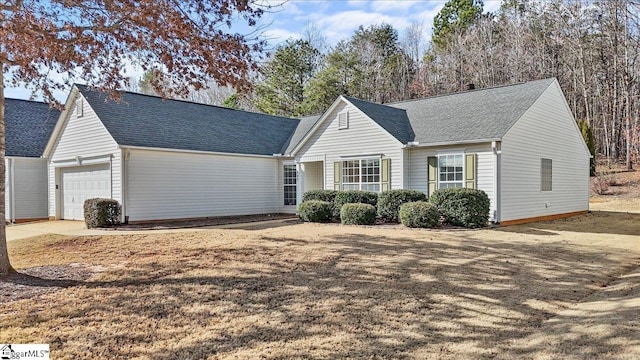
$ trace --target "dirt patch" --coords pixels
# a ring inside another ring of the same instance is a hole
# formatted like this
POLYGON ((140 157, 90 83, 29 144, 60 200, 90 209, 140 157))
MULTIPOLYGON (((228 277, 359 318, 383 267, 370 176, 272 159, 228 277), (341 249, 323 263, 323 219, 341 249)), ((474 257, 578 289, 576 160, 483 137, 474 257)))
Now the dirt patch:
POLYGON ((160 221, 151 223, 133 224, 125 224, 119 225, 109 229, 116 230, 123 230, 127 231, 134 230, 158 230, 167 229, 190 228, 206 227, 224 225, 259 222, 272 220, 297 219, 297 215, 289 214, 274 213, 272 214, 246 215, 242 216, 232 216, 205 218, 191 220, 169 221, 160 221))
POLYGON ((83 281, 88 279, 93 273, 88 267, 78 264, 72 264, 68 265, 54 265, 34 267, 12 273, 7 277, 0 279, 0 304, 17 300, 34 298, 39 296, 57 291, 61 289, 79 285, 83 281))

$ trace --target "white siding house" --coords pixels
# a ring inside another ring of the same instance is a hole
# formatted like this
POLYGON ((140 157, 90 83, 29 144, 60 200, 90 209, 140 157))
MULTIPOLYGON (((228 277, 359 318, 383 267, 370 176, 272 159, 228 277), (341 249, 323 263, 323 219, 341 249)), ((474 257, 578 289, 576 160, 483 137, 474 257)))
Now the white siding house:
POLYGON ((548 88, 504 136, 501 145, 501 221, 506 222, 526 218, 542 217, 552 214, 568 214, 588 210, 589 192, 589 152, 557 82, 553 82, 548 88), (551 167, 549 188, 543 189, 541 169, 543 159, 549 160, 551 167))
POLYGON ((429 194, 437 189, 449 187, 471 187, 485 191, 490 199, 490 221, 506 224, 572 215, 588 211, 589 153, 557 81, 553 78, 526 83, 382 105, 341 96, 292 149, 288 155, 295 158, 300 172, 299 194, 312 189, 360 189, 364 190, 413 189, 429 194), (323 171, 323 183, 316 181, 319 169, 323 171))
POLYGON ((6 99, 5 106, 5 138, 6 142, 5 153, 5 220, 14 223, 47 219, 47 161, 42 157, 44 149, 59 116, 59 111, 52 109, 45 103, 11 99, 6 99))
POLYGON ((588 180, 589 154, 558 84, 555 78, 389 104, 377 104, 341 95, 321 116, 291 119, 125 92, 120 103, 105 100, 106 95, 81 86, 74 87, 43 155, 48 158, 49 217, 59 219, 83 219, 82 204, 88 197, 106 197, 116 199, 122 204, 123 220, 133 222, 281 212, 295 212, 304 192, 312 189, 365 190, 380 192, 391 189, 414 189, 429 194, 438 189, 453 187, 477 188, 486 192, 491 202, 490 220, 506 224, 581 213, 588 210, 588 180))
POLYGON ((284 192, 286 179, 284 159, 277 156, 287 145, 300 120, 233 110, 229 109, 132 93, 124 93, 122 102, 105 101, 105 95, 82 86, 74 86, 46 149, 48 160, 49 218, 83 220, 83 200, 95 197, 113 198, 122 205, 123 220, 132 222, 285 212, 295 212, 295 179, 293 180, 294 202, 286 204, 284 192))

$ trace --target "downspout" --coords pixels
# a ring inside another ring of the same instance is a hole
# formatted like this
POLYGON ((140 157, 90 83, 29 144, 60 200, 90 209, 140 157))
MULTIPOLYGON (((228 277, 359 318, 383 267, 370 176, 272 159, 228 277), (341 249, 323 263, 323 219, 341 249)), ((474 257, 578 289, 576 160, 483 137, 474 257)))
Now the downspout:
POLYGON ((9 160, 9 167, 10 195, 10 208, 11 216, 10 220, 12 224, 16 222, 15 209, 15 159, 11 158, 9 160))
POLYGON ((500 141, 494 141, 490 144, 492 145, 492 150, 494 155, 493 159, 494 177, 493 185, 494 201, 495 206, 493 219, 495 224, 500 222, 500 209, 501 205, 500 196, 500 188, 499 184, 501 179, 500 178, 500 154, 501 156, 500 141))
POLYGON ((128 223, 129 219, 127 201, 128 203, 128 166, 130 154, 129 150, 121 149, 121 186, 122 208, 122 222, 126 224, 128 223))

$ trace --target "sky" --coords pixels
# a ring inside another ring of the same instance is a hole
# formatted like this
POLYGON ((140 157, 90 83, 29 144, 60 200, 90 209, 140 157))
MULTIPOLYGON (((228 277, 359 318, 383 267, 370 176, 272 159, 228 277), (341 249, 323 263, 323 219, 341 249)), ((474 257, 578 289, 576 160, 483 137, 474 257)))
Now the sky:
MULTIPOLYGON (((291 0, 255 0, 265 5, 272 5, 272 9, 267 11, 260 20, 258 26, 258 32, 268 41, 268 49, 273 49, 288 39, 296 39, 302 37, 305 27, 311 25, 319 30, 324 35, 329 46, 333 46, 342 39, 349 38, 360 25, 367 27, 374 24, 388 23, 398 30, 401 37, 405 29, 413 23, 422 23, 425 31, 424 36, 425 43, 430 39, 433 19, 442 8, 446 0, 417 1, 413 0, 291 0)), ((8 98, 29 99, 32 94, 30 90, 23 87, 12 88, 8 87, 5 93, 8 98)), ((484 12, 495 12, 500 6, 501 0, 484 0, 484 12)), ((134 78, 139 78, 142 74, 141 69, 132 66, 127 69, 127 75, 134 78)), ((244 34, 255 30, 239 25, 232 29, 244 34)), ((56 98, 62 102, 66 99, 67 92, 55 92, 56 98)), ((35 100, 41 100, 37 95, 35 100)))

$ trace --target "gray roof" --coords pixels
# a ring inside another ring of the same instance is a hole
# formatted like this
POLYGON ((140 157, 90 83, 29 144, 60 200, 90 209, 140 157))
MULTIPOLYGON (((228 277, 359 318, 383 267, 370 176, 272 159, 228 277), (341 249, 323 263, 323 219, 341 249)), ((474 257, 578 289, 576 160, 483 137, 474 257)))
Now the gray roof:
POLYGON ((423 144, 436 144, 501 139, 524 113, 556 79, 551 78, 518 84, 470 91, 382 105, 351 98, 346 98, 404 144, 413 140, 423 144), (407 128, 411 129, 413 133, 409 132, 407 128))
POLYGON ((28 157, 38 157, 42 156, 50 137, 60 115, 60 111, 49 107, 47 103, 14 99, 6 99, 5 106, 5 156, 28 157))
POLYGON ((293 134, 292 134, 290 139, 285 146, 281 154, 290 154, 296 146, 311 129, 316 123, 321 116, 320 114, 316 115, 313 115, 302 117, 301 116, 299 124, 293 134))
POLYGON ((160 97, 128 92, 123 92, 120 104, 110 100, 105 103, 106 93, 93 91, 82 85, 76 85, 89 104, 119 145, 214 152, 263 155, 271 155, 282 152, 298 125, 299 120, 177 100, 164 100, 160 97))
POLYGON ((402 143, 406 143, 414 140, 415 135, 410 123, 406 111, 394 107, 373 103, 350 97, 345 97, 346 99, 359 109, 402 143))

